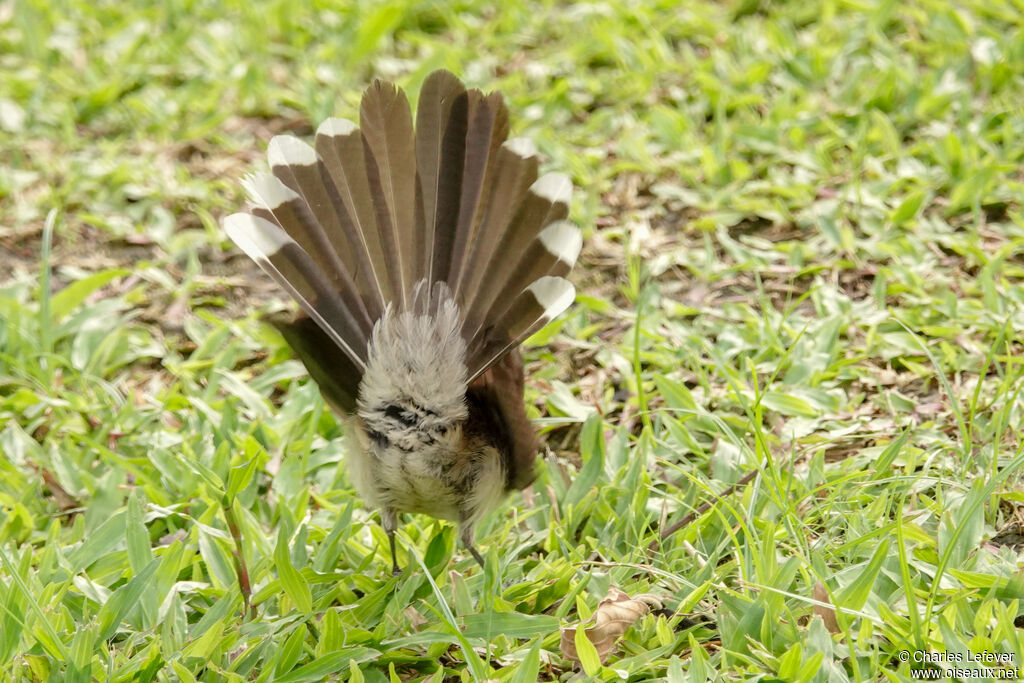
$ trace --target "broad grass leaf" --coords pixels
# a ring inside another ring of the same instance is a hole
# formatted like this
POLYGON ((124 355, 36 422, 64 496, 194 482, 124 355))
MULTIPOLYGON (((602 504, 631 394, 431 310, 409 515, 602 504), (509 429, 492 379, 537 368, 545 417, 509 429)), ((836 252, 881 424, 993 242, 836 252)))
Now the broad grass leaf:
POLYGON ((203 660, 208 660, 213 652, 217 649, 224 634, 227 622, 227 617, 223 617, 213 623, 196 639, 190 642, 185 648, 183 652, 183 657, 197 657, 203 660))
POLYGON ((543 639, 538 637, 534 642, 526 656, 522 659, 508 683, 534 683, 539 680, 538 675, 540 671, 540 651, 543 639))
POLYGON ((298 662, 303 653, 303 647, 304 641, 308 633, 304 625, 299 624, 286 639, 278 652, 274 669, 276 678, 292 670, 298 662))
POLYGON ((231 505, 240 490, 245 489, 252 480, 254 474, 259 463, 259 457, 252 457, 248 461, 231 468, 228 479, 227 489, 225 493, 225 500, 227 505, 231 505))
POLYGON ((764 393, 761 399, 761 404, 767 408, 787 416, 804 417, 812 418, 820 416, 820 411, 805 400, 794 395, 773 391, 769 391, 764 393))
POLYGON ((351 524, 355 501, 350 499, 346 505, 341 511, 333 525, 328 535, 321 544, 312 562, 312 566, 315 571, 322 573, 330 571, 337 566, 343 541, 348 538, 353 531, 351 524))
POLYGON ((147 566, 128 582, 114 592, 99 611, 97 617, 100 630, 96 637, 100 640, 107 640, 113 636, 121 622, 134 609, 145 591, 153 590, 152 579, 159 564, 158 560, 153 560, 147 566))
POLYGON ((349 668, 349 662, 353 661, 358 664, 375 660, 381 655, 380 651, 365 647, 351 647, 323 656, 303 665, 283 676, 274 679, 275 683, 309 683, 329 679, 332 675, 349 668))
POLYGON ((890 221, 896 225, 901 225, 913 219, 917 214, 925 200, 927 194, 922 190, 917 190, 909 193, 895 209, 891 213, 889 217, 890 221))
POLYGON ((569 387, 561 382, 553 382, 553 387, 547 396, 547 404, 557 412, 576 421, 583 422, 596 413, 595 407, 585 403, 576 398, 569 387))
POLYGON ((889 556, 888 550, 890 543, 889 539, 884 539, 876 548, 871 558, 859 572, 853 582, 837 592, 837 604, 841 607, 857 610, 862 609, 867 602, 883 565, 885 561, 889 556))
POLYGON ((985 503, 989 493, 985 480, 977 479, 972 487, 955 508, 946 511, 938 531, 938 550, 941 555, 949 554, 949 566, 964 570, 973 568, 968 564, 969 557, 976 552, 980 545, 984 530, 984 517, 985 503))
POLYGON ((133 574, 137 574, 152 561, 153 557, 150 542, 149 534, 144 522, 138 489, 134 489, 129 496, 125 532, 128 558, 133 574))
POLYGON ((576 660, 587 675, 593 677, 601 670, 601 657, 596 647, 588 637, 586 630, 573 628, 563 632, 562 654, 568 658, 576 660), (571 635, 571 642, 566 639, 566 635, 571 635))
POLYGON ((798 674, 803 657, 803 650, 800 643, 796 643, 781 656, 778 659, 777 667, 775 672, 778 678, 785 681, 797 680, 798 674))
POLYGON ((118 268, 101 271, 85 277, 70 284, 52 296, 50 300, 50 310, 53 321, 59 323, 63 318, 80 305, 94 292, 117 278, 129 275, 133 271, 118 268))
POLYGON ((559 627, 557 616, 525 614, 515 612, 508 613, 478 614, 468 615, 463 618, 463 633, 468 638, 479 637, 483 638, 490 637, 497 633, 513 638, 527 639, 552 632, 559 627))
POLYGON ((99 527, 89 534, 80 546, 70 553, 69 560, 74 572, 81 571, 106 556, 125 539, 127 510, 121 510, 102 523, 99 527))
POLYGON ((763 603, 738 596, 728 595, 723 595, 717 614, 717 622, 723 645, 732 650, 742 653, 749 653, 751 643, 760 642, 763 624, 765 617, 765 608, 763 603))
MULTIPOLYGON (((654 376, 654 381, 659 393, 664 399, 667 406, 678 411, 696 411, 698 407, 689 389, 681 383, 672 380, 660 374, 654 376)), ((678 415, 678 419, 685 419, 688 415, 678 415)))
POLYGON ((208 571, 214 584, 221 588, 228 588, 235 584, 237 579, 234 569, 233 561, 230 553, 223 545, 224 541, 200 527, 199 532, 199 549, 208 571))
POLYGON ((68 677, 64 680, 78 680, 91 681, 91 677, 86 670, 92 658, 93 652, 97 644, 98 629, 95 623, 88 627, 80 630, 73 637, 70 647, 71 659, 69 663, 76 670, 74 675, 68 677))
POLYGON ((300 611, 305 614, 312 611, 312 597, 309 585, 299 571, 293 566, 289 550, 288 540, 285 526, 282 525, 279 529, 277 542, 274 553, 275 566, 284 591, 300 611))
POLYGON ((567 506, 579 503, 591 490, 600 478, 604 468, 605 445, 603 433, 603 421, 595 415, 589 418, 584 424, 581 437, 581 454, 584 460, 583 466, 574 479, 563 499, 563 505, 567 506))
POLYGON ((0 666, 6 665, 17 650, 23 631, 23 626, 25 622, 25 598, 18 590, 17 586, 12 582, 8 585, 0 581, 0 666))
POLYGON ((268 420, 271 416, 270 407, 265 399, 254 391, 248 384, 244 382, 234 373, 224 370, 217 370, 217 374, 221 379, 221 385, 223 389, 236 398, 259 420, 268 420))
POLYGON ((796 674, 793 680, 798 681, 819 681, 844 680, 841 678, 832 678, 822 675, 822 667, 825 653, 821 651, 817 651, 810 654, 803 663, 796 674))

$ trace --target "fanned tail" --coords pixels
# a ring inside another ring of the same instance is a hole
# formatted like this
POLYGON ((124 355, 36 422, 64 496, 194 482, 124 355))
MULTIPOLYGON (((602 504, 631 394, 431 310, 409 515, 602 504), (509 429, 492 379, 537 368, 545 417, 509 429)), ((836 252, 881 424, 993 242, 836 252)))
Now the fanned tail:
POLYGON ((572 186, 567 176, 552 173, 538 178, 537 150, 527 139, 509 139, 508 112, 500 94, 469 90, 451 73, 437 70, 424 81, 414 122, 405 94, 392 84, 376 80, 363 95, 359 123, 330 118, 317 129, 315 148, 289 135, 272 138, 268 150, 271 173, 254 174, 246 183, 254 204, 249 213, 230 215, 224 222, 226 233, 300 304, 304 315, 291 322, 275 322, 335 407, 352 413, 366 372, 371 341, 383 318, 404 313, 450 315, 453 305, 465 360, 465 381, 475 395, 490 395, 511 433, 515 461, 506 463, 510 485, 522 486, 532 468, 532 441, 520 399, 495 398, 503 381, 522 386, 522 368, 515 348, 569 306, 576 294, 566 279, 582 247, 579 229, 567 219, 572 186))

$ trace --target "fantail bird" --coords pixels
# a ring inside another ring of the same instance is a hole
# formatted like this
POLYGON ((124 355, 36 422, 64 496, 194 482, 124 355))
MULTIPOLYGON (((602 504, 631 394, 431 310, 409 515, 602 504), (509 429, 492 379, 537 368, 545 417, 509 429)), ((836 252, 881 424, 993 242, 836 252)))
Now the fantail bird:
POLYGON ((524 407, 524 372, 518 345, 571 305, 576 291, 566 279, 581 249, 580 229, 566 221, 572 185, 564 174, 539 175, 536 148, 527 139, 508 139, 508 112, 500 94, 469 90, 448 71, 435 71, 423 82, 414 127, 407 96, 392 83, 376 81, 363 93, 359 125, 332 117, 317 128, 315 148, 289 135, 273 137, 267 150, 272 174, 256 173, 244 182, 255 206, 225 218, 224 229, 232 240, 299 303, 302 310, 293 320, 275 323, 333 409, 345 417, 354 438, 345 456, 355 487, 366 503, 378 509, 391 546, 393 572, 398 572, 394 535, 401 512, 423 513, 459 523, 461 539, 482 567, 483 560, 473 544, 475 524, 512 490, 526 487, 533 479, 537 444, 524 407))

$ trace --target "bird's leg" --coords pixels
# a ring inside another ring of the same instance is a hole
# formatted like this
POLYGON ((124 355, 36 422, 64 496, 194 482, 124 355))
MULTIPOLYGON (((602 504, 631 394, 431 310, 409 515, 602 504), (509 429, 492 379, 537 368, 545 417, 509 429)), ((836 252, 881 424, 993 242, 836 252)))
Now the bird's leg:
POLYGON ((398 567, 397 560, 395 530, 391 530, 387 532, 389 539, 390 549, 392 557, 392 575, 396 576, 400 575, 402 570, 398 567))
POLYGON ((460 524, 460 536, 463 543, 483 570, 485 567, 485 563, 483 558, 474 545, 474 526, 464 521, 460 524))
POLYGON ((395 535, 397 527, 397 514, 391 510, 385 509, 381 511, 382 525, 388 536, 392 560, 392 576, 399 576, 403 571, 399 568, 397 561, 396 542, 395 535))
POLYGON ((466 544, 468 549, 481 568, 481 569, 485 569, 485 563, 483 558, 476 548, 471 544, 466 544))

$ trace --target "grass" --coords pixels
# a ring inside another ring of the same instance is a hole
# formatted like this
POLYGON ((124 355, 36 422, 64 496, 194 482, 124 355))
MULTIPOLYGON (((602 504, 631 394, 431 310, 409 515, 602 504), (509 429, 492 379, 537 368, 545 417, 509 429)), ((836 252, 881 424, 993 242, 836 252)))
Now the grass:
POLYGON ((91 3, 80 0, 6 1, 0 13, 0 681, 667 680, 905 681, 918 669, 978 668, 967 653, 1005 653, 1023 668, 1021 552, 1024 547, 1024 364, 1024 8, 1018 0, 635 3, 542 3, 324 2, 91 3), (480 525, 484 572, 457 545, 452 526, 410 515, 401 530, 403 577, 390 577, 386 537, 347 482, 340 426, 275 333, 257 315, 283 307, 282 295, 231 249, 217 222, 243 203, 239 178, 260 165, 271 134, 307 134, 326 115, 354 116, 360 90, 372 76, 393 77, 415 94, 427 72, 447 66, 473 84, 506 92, 516 133, 535 138, 551 169, 567 170, 578 185, 572 216, 587 232, 574 309, 530 344, 528 401, 548 444, 535 487, 480 525), (560 630, 589 617, 612 585, 631 595, 655 594, 663 606, 634 622, 605 664, 583 655, 582 668, 559 651, 560 630))

